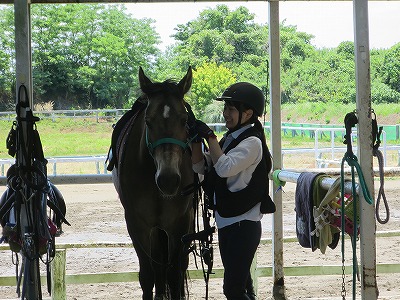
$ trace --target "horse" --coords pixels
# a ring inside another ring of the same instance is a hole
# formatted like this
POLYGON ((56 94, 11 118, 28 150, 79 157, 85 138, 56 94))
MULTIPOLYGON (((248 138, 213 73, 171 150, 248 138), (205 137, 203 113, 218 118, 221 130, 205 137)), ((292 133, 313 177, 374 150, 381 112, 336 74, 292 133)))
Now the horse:
POLYGON ((184 77, 178 82, 169 79, 163 82, 152 82, 139 67, 139 81, 142 94, 137 101, 143 108, 136 111, 131 119, 119 135, 120 146, 116 153, 118 158, 112 173, 115 186, 125 212, 126 226, 139 260, 139 280, 142 291, 142 300, 153 300, 153 288, 155 287, 154 299, 185 299, 187 290, 186 281, 186 273, 189 261, 188 248, 181 240, 183 236, 194 232, 194 200, 193 193, 184 193, 185 189, 194 183, 195 177, 192 166, 187 127, 188 115, 185 104, 184 96, 190 89, 192 82, 192 71, 190 67, 184 77))

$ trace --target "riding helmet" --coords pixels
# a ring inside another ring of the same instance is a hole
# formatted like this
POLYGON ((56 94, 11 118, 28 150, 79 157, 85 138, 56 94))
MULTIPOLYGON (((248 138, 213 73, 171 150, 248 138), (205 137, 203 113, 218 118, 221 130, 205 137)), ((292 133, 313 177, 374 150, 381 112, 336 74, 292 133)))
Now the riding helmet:
POLYGON ((228 87, 223 93, 220 97, 216 98, 216 100, 225 101, 225 100, 237 102, 240 102, 252 108, 257 116, 261 116, 263 113, 265 104, 265 100, 264 96, 262 92, 259 88, 252 84, 247 82, 238 82, 228 87))

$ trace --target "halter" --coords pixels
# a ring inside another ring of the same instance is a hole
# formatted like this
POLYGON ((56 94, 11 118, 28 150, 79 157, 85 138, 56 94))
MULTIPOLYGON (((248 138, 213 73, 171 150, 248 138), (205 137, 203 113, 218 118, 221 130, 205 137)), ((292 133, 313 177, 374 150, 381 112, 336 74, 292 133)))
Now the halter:
POLYGON ((154 149, 158 146, 164 144, 174 144, 179 146, 185 151, 191 141, 190 140, 186 142, 186 143, 180 140, 174 138, 170 138, 168 137, 159 139, 154 142, 153 143, 149 141, 148 134, 148 128, 146 125, 145 134, 146 140, 146 144, 151 155, 154 153, 154 149))

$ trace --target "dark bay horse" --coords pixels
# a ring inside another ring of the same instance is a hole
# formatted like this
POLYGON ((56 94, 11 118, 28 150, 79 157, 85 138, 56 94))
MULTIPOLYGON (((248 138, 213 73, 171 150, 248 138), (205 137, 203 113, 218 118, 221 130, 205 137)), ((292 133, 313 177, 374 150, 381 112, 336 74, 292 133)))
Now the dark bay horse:
POLYGON ((153 299, 153 289, 155 285, 155 294, 154 299, 185 299, 186 290, 185 283, 188 260, 187 248, 181 241, 182 236, 193 232, 193 221, 194 215, 193 194, 183 195, 182 191, 188 186, 194 182, 191 159, 186 126, 188 115, 185 107, 184 96, 190 88, 192 83, 192 71, 190 67, 185 75, 178 83, 168 80, 161 82, 151 82, 140 67, 139 74, 140 87, 143 94, 138 100, 144 108, 135 116, 134 125, 124 129, 125 133, 117 153, 118 161, 113 171, 113 179, 125 212, 125 217, 128 231, 139 259, 140 270, 139 278, 144 300, 153 299))

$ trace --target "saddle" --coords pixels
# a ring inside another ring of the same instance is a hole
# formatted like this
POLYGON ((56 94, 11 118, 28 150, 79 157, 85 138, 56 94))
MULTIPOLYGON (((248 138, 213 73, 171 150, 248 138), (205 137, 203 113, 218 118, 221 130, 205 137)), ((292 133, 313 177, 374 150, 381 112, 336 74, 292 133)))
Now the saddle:
POLYGON ((131 128, 134 124, 136 120, 138 115, 146 108, 146 102, 139 97, 134 103, 129 111, 126 112, 113 126, 113 130, 112 134, 111 143, 107 157, 106 164, 108 160, 107 170, 111 171, 118 166, 118 162, 120 158, 119 154, 121 150, 121 146, 125 143, 126 138, 129 134, 131 128))

